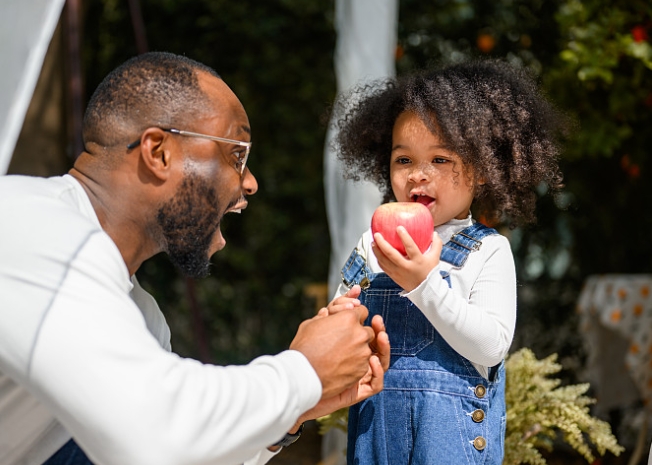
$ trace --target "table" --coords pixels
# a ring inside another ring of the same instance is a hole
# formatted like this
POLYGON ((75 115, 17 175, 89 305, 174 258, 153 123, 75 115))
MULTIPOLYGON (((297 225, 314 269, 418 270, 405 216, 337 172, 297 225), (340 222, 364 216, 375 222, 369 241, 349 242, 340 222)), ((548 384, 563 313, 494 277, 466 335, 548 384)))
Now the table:
POLYGON ((584 340, 588 352, 586 374, 596 393, 596 415, 602 416, 612 409, 632 405, 641 399, 646 408, 642 418, 642 425, 634 455, 643 454, 639 449, 644 448, 647 434, 647 423, 652 411, 652 274, 605 274, 590 276, 585 282, 578 300, 577 309, 580 316, 580 332, 584 340))

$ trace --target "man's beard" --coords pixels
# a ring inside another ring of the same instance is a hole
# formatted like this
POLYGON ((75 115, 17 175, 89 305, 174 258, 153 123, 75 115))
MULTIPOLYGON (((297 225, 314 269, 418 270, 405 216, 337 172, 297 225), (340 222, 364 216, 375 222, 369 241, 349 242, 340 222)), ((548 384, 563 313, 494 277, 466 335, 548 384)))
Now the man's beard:
POLYGON ((210 186, 207 182, 195 174, 187 174, 174 197, 160 208, 157 215, 157 223, 161 229, 164 241, 164 249, 168 254, 175 267, 188 277, 199 278, 208 276, 210 272, 210 260, 209 251, 214 236, 218 229, 222 216, 217 193, 215 188, 210 186))

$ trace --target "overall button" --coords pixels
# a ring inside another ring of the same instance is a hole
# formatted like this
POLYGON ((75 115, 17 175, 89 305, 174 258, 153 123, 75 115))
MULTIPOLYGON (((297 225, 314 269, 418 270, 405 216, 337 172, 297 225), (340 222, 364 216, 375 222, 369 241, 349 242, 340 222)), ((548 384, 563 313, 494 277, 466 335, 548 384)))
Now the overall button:
POLYGON ((482 422, 485 418, 485 413, 482 409, 478 409, 474 411, 473 411, 472 415, 471 415, 474 422, 478 423, 482 422))
POLYGON ((479 436, 474 439, 473 444, 474 448, 479 451, 481 451, 485 449, 487 444, 486 439, 480 436, 479 436))
POLYGON ((486 394, 486 388, 484 385, 480 384, 476 386, 474 391, 475 395, 479 398, 483 398, 486 394))

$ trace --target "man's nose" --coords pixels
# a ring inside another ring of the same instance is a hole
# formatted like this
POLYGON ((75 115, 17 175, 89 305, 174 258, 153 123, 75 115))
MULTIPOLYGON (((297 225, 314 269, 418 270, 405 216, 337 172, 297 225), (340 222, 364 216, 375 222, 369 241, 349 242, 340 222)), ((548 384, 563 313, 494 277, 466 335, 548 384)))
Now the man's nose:
POLYGON ((258 189, 257 181, 254 175, 250 171, 249 167, 245 167, 245 172, 243 176, 242 185, 245 195, 252 195, 256 193, 258 189))

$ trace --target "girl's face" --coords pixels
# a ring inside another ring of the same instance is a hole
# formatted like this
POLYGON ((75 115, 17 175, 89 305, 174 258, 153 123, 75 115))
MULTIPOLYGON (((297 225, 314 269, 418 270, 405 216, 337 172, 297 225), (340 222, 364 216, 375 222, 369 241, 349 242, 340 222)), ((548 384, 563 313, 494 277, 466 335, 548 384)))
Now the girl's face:
POLYGON ((445 149, 439 138, 433 134, 419 117, 411 112, 403 112, 398 117, 393 128, 390 167, 391 187, 398 202, 418 202, 427 206, 432 215, 436 227, 454 218, 463 219, 468 216, 473 197, 473 179, 472 172, 464 167, 460 157, 455 153, 445 149))

